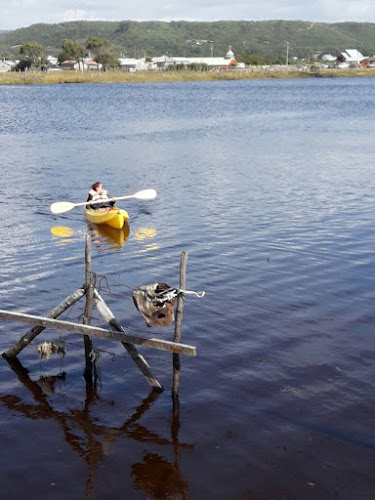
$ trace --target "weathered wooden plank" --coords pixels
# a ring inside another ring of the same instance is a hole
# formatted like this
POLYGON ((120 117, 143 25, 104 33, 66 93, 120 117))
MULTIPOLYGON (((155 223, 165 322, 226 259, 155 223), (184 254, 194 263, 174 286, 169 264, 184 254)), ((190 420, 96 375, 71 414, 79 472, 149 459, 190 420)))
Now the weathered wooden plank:
MULTIPOLYGON (((36 325, 44 328, 52 328, 60 330, 65 330, 73 333, 86 334, 105 339, 118 341, 126 343, 131 343, 145 347, 153 348, 169 352, 174 352, 189 356, 196 356, 196 347, 153 338, 149 339, 126 334, 111 330, 107 330, 103 328, 80 324, 37 316, 12 312, 0 309, 0 319, 15 321, 36 325)), ((7 357, 6 352, 3 356, 7 357)))
MULTIPOLYGON (((16 344, 2 355, 6 358, 14 358, 38 335, 45 329, 45 326, 35 326, 30 330, 17 341, 16 344)), ((50 312, 47 316, 47 318, 56 318, 59 316, 71 306, 75 304, 85 293, 85 288, 80 288, 70 295, 50 312)))

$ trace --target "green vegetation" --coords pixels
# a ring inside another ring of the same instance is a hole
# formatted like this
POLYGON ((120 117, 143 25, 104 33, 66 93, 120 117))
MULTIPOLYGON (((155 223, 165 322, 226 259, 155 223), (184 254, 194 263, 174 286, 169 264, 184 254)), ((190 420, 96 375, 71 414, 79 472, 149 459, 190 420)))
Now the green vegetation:
POLYGON ((159 56, 165 54, 172 56, 224 56, 230 44, 238 61, 245 61, 251 56, 256 61, 264 60, 270 63, 285 62, 286 52, 286 41, 289 42, 289 58, 312 60, 318 53, 327 52, 336 55, 346 49, 354 48, 369 56, 375 54, 375 23, 316 23, 301 21, 235 21, 201 22, 174 21, 170 22, 140 22, 125 20, 120 22, 88 21, 76 21, 51 25, 45 24, 36 24, 29 27, 6 32, 0 32, 0 57, 14 58, 19 56, 19 46, 32 40, 44 46, 47 53, 56 56, 60 53, 63 40, 72 40, 86 48, 87 39, 98 40, 106 40, 111 44, 110 49, 106 50, 106 57, 111 53, 118 57, 122 54, 131 57, 159 56))
POLYGON ((84 56, 84 47, 79 43, 73 40, 67 39, 62 40, 62 52, 59 53, 58 58, 60 63, 67 60, 78 60, 84 56))
POLYGON ((375 68, 347 69, 341 70, 337 69, 331 70, 327 69, 319 70, 311 65, 311 70, 301 71, 296 68, 291 67, 287 70, 271 66, 261 69, 236 70, 236 69, 217 71, 175 71, 139 72, 133 73, 118 71, 99 72, 95 71, 86 72, 66 71, 48 73, 41 71, 36 71, 0 73, 0 85, 48 84, 75 83, 148 83, 196 81, 235 80, 244 80, 288 78, 341 77, 351 77, 370 76, 375 77, 375 68))
POLYGON ((30 68, 41 69, 47 65, 45 49, 42 45, 36 42, 26 42, 21 45, 20 50, 21 58, 17 66, 17 70, 23 71, 30 68))
POLYGON ((102 38, 98 38, 90 37, 86 43, 86 49, 91 52, 96 62, 102 65, 104 71, 115 68, 119 68, 120 66, 117 55, 112 51, 112 44, 107 40, 102 38))
POLYGON ((36 42, 27 42, 22 45, 20 49, 20 53, 30 59, 33 63, 37 63, 41 58, 45 56, 45 48, 40 44, 36 42))

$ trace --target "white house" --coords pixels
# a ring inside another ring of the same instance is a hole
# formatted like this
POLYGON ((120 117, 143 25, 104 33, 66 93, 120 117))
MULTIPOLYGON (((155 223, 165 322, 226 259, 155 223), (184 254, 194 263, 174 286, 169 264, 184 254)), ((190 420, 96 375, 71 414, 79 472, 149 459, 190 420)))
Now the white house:
POLYGON ((47 56, 47 60, 51 65, 52 66, 57 66, 58 64, 58 58, 50 55, 47 56))
POLYGON ((356 65, 360 66, 362 60, 366 59, 366 57, 361 54, 358 50, 354 49, 346 49, 345 51, 340 54, 337 58, 337 65, 342 68, 344 67, 348 67, 351 65, 356 65))
POLYGON ((154 57, 152 58, 152 62, 155 66, 156 64, 157 69, 165 69, 170 66, 174 66, 175 64, 175 59, 177 59, 178 58, 173 58, 166 55, 164 55, 160 57, 154 57))
POLYGON ((61 69, 66 70, 73 70, 77 71, 81 70, 88 71, 97 71, 102 69, 102 65, 88 58, 86 58, 79 62, 79 63, 75 60, 67 60, 62 62, 60 66, 61 66, 61 69))
POLYGON ((11 71, 16 65, 16 62, 8 60, 4 60, 0 61, 0 73, 3 73, 11 71))
POLYGON ((236 60, 233 52, 230 45, 225 57, 197 57, 189 58, 191 64, 199 64, 206 65, 209 70, 226 69, 232 67, 237 67, 238 64, 236 60))
POLYGON ((330 54, 325 54, 321 56, 321 60, 325 62, 332 62, 336 61, 337 57, 334 56, 330 54))
POLYGON ((61 68, 65 70, 77 70, 79 69, 79 65, 77 61, 75 60, 66 60, 61 63, 61 68))
POLYGON ((99 71, 102 69, 102 65, 91 59, 89 59, 85 58, 83 61, 84 66, 84 70, 89 71, 99 71))
POLYGON ((121 69, 123 70, 132 72, 137 71, 143 71, 147 69, 147 65, 144 61, 140 59, 130 58, 119 58, 118 60, 120 64, 121 69))
POLYGON ((231 50, 231 46, 229 46, 229 49, 225 56, 226 57, 170 57, 165 55, 161 57, 155 58, 152 59, 152 62, 156 64, 159 69, 164 69, 171 66, 176 66, 182 64, 186 66, 194 64, 197 65, 206 65, 208 70, 222 69, 226 69, 230 67, 236 67, 238 64, 235 58, 233 51, 231 50))

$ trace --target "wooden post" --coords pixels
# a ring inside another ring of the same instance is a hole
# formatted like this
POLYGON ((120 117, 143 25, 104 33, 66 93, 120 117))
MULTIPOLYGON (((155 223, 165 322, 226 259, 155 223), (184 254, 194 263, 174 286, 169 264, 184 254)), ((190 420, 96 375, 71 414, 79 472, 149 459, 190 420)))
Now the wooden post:
MULTIPOLYGON (((173 380, 172 397, 174 405, 178 412, 178 396, 180 381, 180 371, 181 367, 180 362, 180 357, 177 353, 173 353, 173 380)), ((177 302, 176 312, 175 329, 173 341, 180 344, 181 337, 182 319, 183 315, 184 301, 184 295, 180 294, 178 297, 177 302)), ((180 289, 186 289, 186 269, 188 256, 188 252, 184 251, 181 255, 180 266, 180 289)))
MULTIPOLYGON (((91 321, 92 313, 93 299, 95 283, 95 277, 91 270, 91 239, 89 234, 86 234, 85 247, 85 280, 86 300, 86 304, 83 319, 83 324, 90 325, 91 321)), ((94 348, 92 337, 85 334, 84 337, 85 363, 84 377, 88 385, 92 386, 94 382, 93 377, 93 364, 92 355, 94 348)))
MULTIPOLYGON (((44 326, 35 326, 30 330, 17 341, 16 344, 3 354, 3 357, 9 359, 14 358, 38 335, 47 327, 44 326)), ((80 288, 70 295, 47 315, 47 318, 55 319, 59 316, 71 306, 75 304, 85 293, 85 288, 80 288)))
MULTIPOLYGON (((136 348, 133 343, 121 341, 122 344, 144 375, 151 387, 153 387, 155 390, 162 391, 163 389, 162 385, 159 383, 152 373, 150 367, 143 356, 139 354, 136 348)), ((122 332, 124 331, 123 327, 121 326, 96 289, 94 291, 94 296, 96 300, 96 306, 98 310, 102 316, 109 324, 115 331, 122 332)))

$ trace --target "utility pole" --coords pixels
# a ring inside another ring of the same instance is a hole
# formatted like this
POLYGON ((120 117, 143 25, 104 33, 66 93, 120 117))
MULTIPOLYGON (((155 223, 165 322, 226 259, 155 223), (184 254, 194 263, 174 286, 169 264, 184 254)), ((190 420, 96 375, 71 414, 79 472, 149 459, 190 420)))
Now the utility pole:
POLYGON ((286 64, 288 67, 289 54, 290 42, 287 41, 286 44, 286 64))

